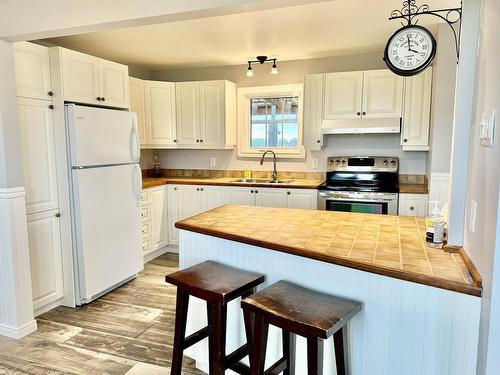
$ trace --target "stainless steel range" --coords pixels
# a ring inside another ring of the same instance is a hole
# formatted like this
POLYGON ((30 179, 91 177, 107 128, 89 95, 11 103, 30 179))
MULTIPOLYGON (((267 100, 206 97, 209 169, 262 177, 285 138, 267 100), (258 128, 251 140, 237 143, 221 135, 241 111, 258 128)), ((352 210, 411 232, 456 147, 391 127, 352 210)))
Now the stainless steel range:
POLYGON ((356 157, 341 156, 337 157, 328 157, 327 162, 327 180, 318 187, 318 208, 323 210, 366 213, 397 215, 399 190, 398 177, 399 159, 395 157, 356 157))

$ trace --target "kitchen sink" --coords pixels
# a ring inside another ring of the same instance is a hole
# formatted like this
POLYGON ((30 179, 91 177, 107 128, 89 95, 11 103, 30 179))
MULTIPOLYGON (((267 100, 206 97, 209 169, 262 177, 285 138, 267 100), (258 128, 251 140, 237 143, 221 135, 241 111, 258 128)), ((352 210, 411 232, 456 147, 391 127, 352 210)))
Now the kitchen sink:
POLYGON ((276 183, 279 184, 290 183, 294 181, 294 180, 289 179, 283 180, 277 180, 273 181, 268 179, 263 179, 251 178, 247 179, 243 178, 242 179, 238 179, 232 180, 229 182, 246 183, 255 183, 272 184, 276 183))

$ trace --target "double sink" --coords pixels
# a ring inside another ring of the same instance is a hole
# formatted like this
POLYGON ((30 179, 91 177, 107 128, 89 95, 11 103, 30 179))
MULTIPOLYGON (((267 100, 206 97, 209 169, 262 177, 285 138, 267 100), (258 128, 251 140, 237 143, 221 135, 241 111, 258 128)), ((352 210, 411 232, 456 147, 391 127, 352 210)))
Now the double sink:
POLYGON ((291 183, 295 180, 290 179, 286 179, 280 180, 281 179, 275 180, 263 179, 251 178, 245 179, 247 178, 243 178, 239 179, 231 180, 231 182, 238 183, 249 183, 275 184, 286 184, 291 183))

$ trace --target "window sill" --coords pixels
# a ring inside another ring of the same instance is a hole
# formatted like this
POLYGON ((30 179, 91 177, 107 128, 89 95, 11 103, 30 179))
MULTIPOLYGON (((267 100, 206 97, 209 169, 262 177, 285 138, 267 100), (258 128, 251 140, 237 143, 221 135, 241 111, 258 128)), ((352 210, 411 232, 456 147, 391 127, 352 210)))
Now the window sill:
POLYGON ((287 152, 282 150, 274 149, 270 149, 248 150, 244 150, 240 151, 238 148, 238 157, 253 158, 260 158, 265 151, 269 150, 274 151, 278 159, 305 159, 305 148, 302 146, 300 150, 291 150, 287 152))

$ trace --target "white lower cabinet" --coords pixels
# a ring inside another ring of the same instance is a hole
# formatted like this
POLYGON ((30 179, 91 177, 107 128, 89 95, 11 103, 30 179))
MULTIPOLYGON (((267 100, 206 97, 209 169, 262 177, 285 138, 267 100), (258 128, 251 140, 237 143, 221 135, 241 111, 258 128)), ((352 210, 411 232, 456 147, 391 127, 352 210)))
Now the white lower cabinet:
POLYGON ((428 194, 399 194, 399 215, 404 216, 425 217, 427 213, 428 194))
POLYGON ((313 189, 287 189, 286 206, 288 208, 308 209, 317 210, 317 190, 313 189))
POLYGON ((142 228, 143 244, 142 246, 143 254, 146 255, 163 247, 168 245, 169 241, 168 218, 167 211, 168 203, 167 186, 160 186, 142 190, 141 198, 141 210, 142 228))
POLYGON ((256 188, 254 192, 255 198, 254 206, 259 206, 268 207, 285 208, 287 205, 287 193, 286 189, 276 188, 256 188))
POLYGON ((33 304, 35 310, 54 302, 63 297, 63 280, 62 253, 60 235, 60 228, 58 210, 51 210, 33 214, 27 216, 27 225, 29 245, 31 277, 32 282, 33 304))

